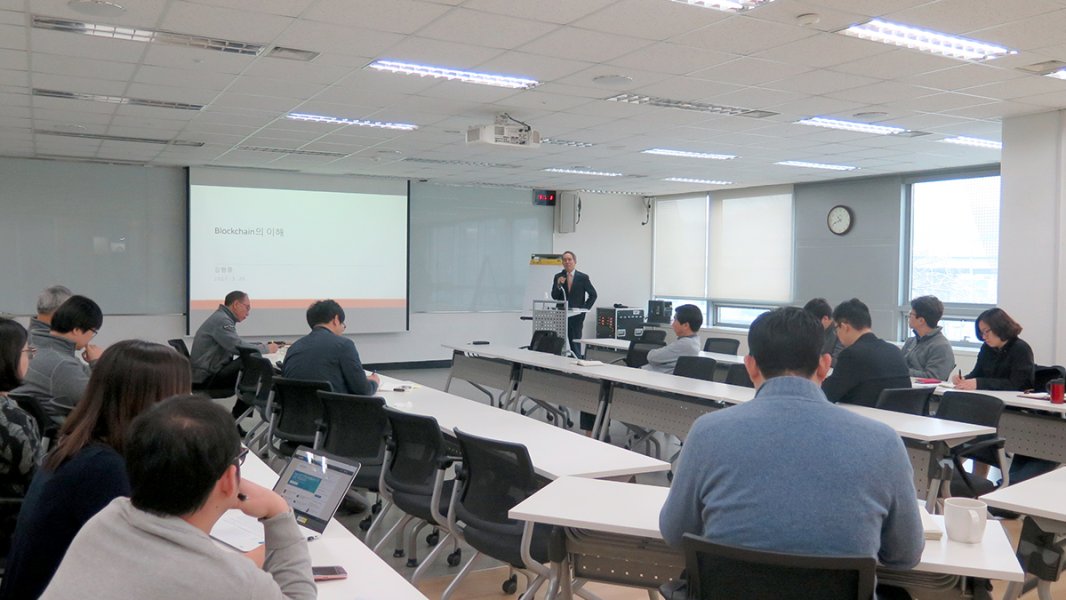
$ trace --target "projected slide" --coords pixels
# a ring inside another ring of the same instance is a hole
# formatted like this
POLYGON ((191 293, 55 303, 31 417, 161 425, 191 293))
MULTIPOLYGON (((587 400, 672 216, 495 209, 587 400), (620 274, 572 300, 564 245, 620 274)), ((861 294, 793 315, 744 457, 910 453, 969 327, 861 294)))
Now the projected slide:
POLYGON ((194 331, 232 289, 248 292, 252 303, 252 314, 238 329, 242 335, 290 336, 308 333, 304 311, 313 300, 332 298, 345 308, 349 333, 403 331, 407 323, 407 297, 408 207, 406 191, 401 194, 346 192, 195 184, 190 185, 189 262, 190 331, 194 331))

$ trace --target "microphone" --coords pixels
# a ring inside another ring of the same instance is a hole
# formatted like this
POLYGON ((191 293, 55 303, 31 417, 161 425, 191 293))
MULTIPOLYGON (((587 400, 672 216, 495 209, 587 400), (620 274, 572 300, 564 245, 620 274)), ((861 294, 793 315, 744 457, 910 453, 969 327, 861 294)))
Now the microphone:
POLYGON ((564 270, 557 278, 557 285, 562 289, 566 282, 566 274, 564 270))

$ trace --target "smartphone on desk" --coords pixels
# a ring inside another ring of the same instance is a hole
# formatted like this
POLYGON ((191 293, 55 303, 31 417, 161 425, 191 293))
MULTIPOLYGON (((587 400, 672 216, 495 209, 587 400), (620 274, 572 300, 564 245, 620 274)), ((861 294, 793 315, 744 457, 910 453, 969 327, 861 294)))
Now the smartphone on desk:
POLYGON ((313 577, 314 581, 322 581, 346 579, 348 575, 345 569, 340 566, 313 566, 312 569, 313 577))

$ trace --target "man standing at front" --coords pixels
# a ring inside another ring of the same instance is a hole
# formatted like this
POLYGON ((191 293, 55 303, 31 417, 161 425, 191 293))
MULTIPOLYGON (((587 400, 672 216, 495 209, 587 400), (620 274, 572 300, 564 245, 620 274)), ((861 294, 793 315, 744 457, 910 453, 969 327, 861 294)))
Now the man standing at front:
POLYGON ((48 600, 122 598, 173 600, 228 598, 282 598, 294 600, 313 600, 316 596, 307 544, 286 501, 277 493, 240 478, 240 466, 246 453, 228 415, 218 406, 199 396, 177 396, 152 407, 133 422, 126 445, 125 455, 132 493, 130 498, 119 497, 88 521, 75 538, 42 598, 48 600), (232 508, 259 519, 264 529, 265 561, 260 569, 251 557, 220 548, 208 535, 217 521, 232 508))
MULTIPOLYGON (((591 309, 597 298, 597 293, 587 274, 576 270, 576 255, 569 250, 562 253, 563 271, 555 276, 551 293, 551 297, 556 300, 566 300, 568 309, 591 309)), ((571 349, 575 355, 579 356, 579 346, 575 340, 580 339, 582 335, 585 313, 569 316, 567 323, 567 334, 571 349)))
MULTIPOLYGON (((241 366, 240 361, 235 359, 238 346, 251 346, 259 348, 261 352, 277 353, 278 346, 272 342, 266 345, 249 343, 242 340, 236 331, 236 324, 245 320, 250 313, 251 303, 247 294, 241 291, 233 291, 226 295, 223 304, 202 323, 195 335, 190 355, 193 384, 199 388, 212 389, 235 389, 241 366)), ((236 419, 247 410, 248 406, 238 400, 233 407, 232 414, 236 419)))
POLYGON ((678 548, 684 533, 700 534, 714 542, 759 550, 831 556, 872 556, 891 569, 908 569, 919 562, 924 542, 910 462, 900 437, 890 428, 828 402, 819 385, 830 367, 830 355, 821 353, 824 336, 822 326, 801 308, 786 307, 763 314, 752 323, 748 339, 750 353, 745 359, 746 369, 757 389, 754 400, 698 418, 686 439, 667 500, 660 513, 660 529, 667 543, 678 548))
POLYGON ((833 317, 837 327, 837 335, 846 348, 840 354, 831 374, 822 384, 823 391, 830 401, 874 407, 883 389, 911 387, 910 375, 899 348, 877 337, 871 330, 872 321, 868 307, 857 298, 840 303, 834 310, 833 317))
POLYGON ((362 395, 373 395, 376 391, 380 381, 376 373, 367 378, 354 342, 343 335, 346 327, 344 309, 334 300, 322 300, 314 303, 308 308, 306 316, 311 333, 296 341, 287 351, 282 370, 282 377, 307 380, 330 381, 333 392, 362 395))

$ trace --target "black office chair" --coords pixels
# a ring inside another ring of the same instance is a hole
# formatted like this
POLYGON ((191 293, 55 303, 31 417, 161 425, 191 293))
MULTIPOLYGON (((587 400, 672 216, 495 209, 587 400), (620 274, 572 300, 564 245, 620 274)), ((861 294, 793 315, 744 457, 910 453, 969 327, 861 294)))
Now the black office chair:
POLYGON ((186 343, 183 338, 177 338, 173 339, 168 339, 166 342, 180 354, 186 358, 190 358, 190 352, 186 343))
POLYGON ((748 374, 744 364, 731 364, 728 368, 724 383, 732 385, 754 388, 754 385, 748 374))
MULTIPOLYGON (((388 420, 384 410, 385 402, 381 397, 345 394, 318 389, 317 395, 322 407, 322 432, 320 440, 320 448, 332 454, 360 463, 361 467, 352 484, 353 488, 366 489, 375 494, 379 493, 379 483, 385 452, 385 438, 388 432, 388 420)), ((352 491, 348 497, 360 504, 371 507, 371 514, 360 522, 359 527, 365 531, 369 530, 382 509, 382 503, 380 499, 372 503, 352 491)))
POLYGON ((322 405, 317 395, 318 391, 333 391, 330 382, 305 380, 276 377, 272 381, 273 393, 270 403, 271 412, 268 434, 268 450, 273 457, 290 457, 298 446, 305 445, 319 450, 325 430, 322 405))
MULTIPOLYGON (((966 459, 998 467, 1003 475, 1002 486, 1009 485, 1009 469, 1006 468, 1005 439, 995 434, 980 436, 952 448, 950 452, 954 468, 954 474, 950 486, 951 496, 978 497, 995 490, 998 486, 986 478, 967 472, 963 467, 963 463, 966 459)), ((942 419, 997 428, 1004 409, 1004 402, 996 397, 985 394, 967 392, 946 392, 942 395, 935 417, 942 419)))
MULTIPOLYGON (((441 596, 442 600, 450 598, 482 553, 525 573, 529 569, 536 574, 526 589, 536 591, 548 577, 550 571, 542 564, 548 560, 548 541, 551 528, 543 525, 533 526, 528 553, 523 544, 524 522, 508 518, 508 511, 542 487, 546 482, 536 476, 527 449, 523 445, 474 436, 455 429, 462 456, 462 465, 458 470, 448 516, 448 527, 460 540, 470 545, 476 552, 441 596)), ((513 573, 502 586, 505 593, 515 593, 518 578, 513 573)))
POLYGON ((245 445, 252 448, 265 437, 265 433, 269 423, 270 410, 269 406, 273 377, 273 368, 269 360, 258 354, 242 357, 242 368, 237 384, 237 391, 238 397, 242 402, 250 407, 246 413, 240 417, 239 421, 258 413, 260 421, 245 434, 245 445))
POLYGON ((623 358, 613 361, 612 364, 618 363, 622 363, 630 367, 639 368, 648 363, 647 355, 651 350, 665 346, 665 343, 648 343, 637 340, 632 340, 627 351, 627 355, 623 358))
POLYGON ((520 348, 547 353, 561 355, 565 342, 556 332, 547 330, 538 330, 533 332, 531 339, 530 344, 520 348))
POLYGON ((1046 390, 1047 383, 1054 379, 1062 378, 1066 380, 1066 368, 1058 365, 1044 366, 1037 365, 1034 369, 1034 390, 1038 392, 1042 392, 1046 390))
POLYGON ((683 356, 678 358, 673 373, 675 375, 701 380, 712 381, 717 364, 716 360, 710 358, 698 356, 683 356))
POLYGON ((914 415, 929 416, 930 399, 935 388, 931 387, 920 387, 916 388, 890 388, 882 390, 877 400, 875 408, 914 415))
POLYGON ((836 557, 793 554, 750 549, 718 544, 690 533, 683 536, 682 547, 685 554, 688 579, 687 599, 692 600, 734 600, 742 598, 746 600, 872 600, 876 583, 876 558, 854 556, 836 557))
POLYGON ((639 341, 649 343, 666 344, 666 330, 654 328, 645 328, 639 338, 639 341))
MULTIPOLYGON (((446 527, 454 480, 445 481, 444 476, 458 457, 449 455, 437 421, 432 417, 406 413, 385 407, 391 431, 387 439, 385 461, 381 473, 380 491, 391 505, 406 513, 382 538, 374 547, 375 552, 379 551, 396 532, 405 532, 413 521, 419 520, 422 525, 431 524, 435 529, 427 538, 426 542, 435 547, 419 566, 417 559, 415 542, 418 528, 412 528, 406 537, 407 567, 418 566, 411 578, 412 584, 421 577, 425 570, 448 544, 443 542, 451 541, 453 550, 447 557, 448 566, 457 566, 462 558, 456 537, 446 527), (440 541, 438 528, 446 528, 446 537, 440 541)), ((403 556, 404 552, 402 544, 393 555, 403 556)))
POLYGON ((739 350, 740 340, 733 338, 709 337, 706 338, 703 350, 706 352, 712 352, 716 353, 737 355, 739 350))

